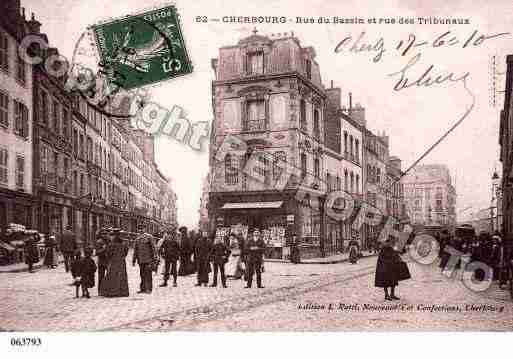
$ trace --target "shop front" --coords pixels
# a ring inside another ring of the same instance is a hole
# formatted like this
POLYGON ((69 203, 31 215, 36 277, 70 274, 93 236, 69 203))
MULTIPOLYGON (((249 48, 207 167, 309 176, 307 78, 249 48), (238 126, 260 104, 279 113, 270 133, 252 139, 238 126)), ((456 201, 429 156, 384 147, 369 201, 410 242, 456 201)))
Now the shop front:
POLYGON ((0 188, 0 233, 4 233, 10 223, 15 222, 24 225, 28 228, 33 228, 36 224, 34 216, 34 208, 36 203, 31 195, 21 192, 13 191, 6 189, 0 188))
POLYGON ((288 259, 290 252, 290 241, 293 234, 297 232, 296 224, 297 210, 298 206, 293 193, 282 192, 250 193, 246 192, 238 193, 211 193, 209 203, 210 231, 216 230, 216 236, 223 238, 233 231, 241 234, 246 240, 253 229, 259 229, 267 246, 265 254, 268 258, 288 259))

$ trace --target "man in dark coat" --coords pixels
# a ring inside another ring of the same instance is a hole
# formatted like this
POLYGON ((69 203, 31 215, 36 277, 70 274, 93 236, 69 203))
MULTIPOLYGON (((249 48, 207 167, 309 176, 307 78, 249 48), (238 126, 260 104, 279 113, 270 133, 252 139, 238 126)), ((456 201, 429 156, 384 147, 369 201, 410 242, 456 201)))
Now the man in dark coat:
POLYGON ((258 229, 255 229, 249 241, 245 245, 246 263, 248 267, 248 272, 247 283, 246 288, 251 288, 254 275, 256 271, 257 288, 263 288, 261 276, 263 261, 263 255, 265 248, 265 243, 261 237, 258 229))
POLYGON ((212 261, 214 269, 213 272, 213 280, 212 287, 217 287, 217 282, 218 272, 220 272, 222 286, 226 289, 225 263, 226 264, 231 253, 231 252, 225 241, 220 238, 216 238, 212 247, 211 256, 212 261))
POLYGON ((206 232, 203 232, 202 237, 197 241, 195 250, 194 259, 195 263, 197 266, 197 282, 196 286, 202 286, 200 285, 208 286, 210 268, 210 264, 209 262, 211 250, 211 246, 206 232))
POLYGON ((177 235, 174 231, 172 234, 165 234, 164 239, 160 248, 160 253, 165 262, 164 277, 164 282, 159 286, 164 287, 166 286, 170 276, 170 270, 173 277, 173 286, 176 287, 177 285, 177 274, 178 276, 177 265, 178 260, 181 254, 181 250, 180 245, 177 240, 177 235))
POLYGON ((98 240, 96 243, 96 253, 98 264, 98 290, 100 290, 101 285, 106 274, 108 263, 107 251, 107 247, 109 243, 108 234, 104 231, 100 231, 98 240))
POLYGON ((134 267, 137 261, 139 265, 141 282, 140 280, 140 289, 137 293, 151 293, 153 288, 152 281, 152 271, 153 271, 158 259, 156 249, 156 245, 154 242, 154 238, 149 234, 144 232, 144 228, 139 228, 140 235, 136 238, 132 261, 134 267))
POLYGON ((91 298, 90 297, 89 289, 94 287, 95 283, 95 274, 97 267, 94 261, 91 257, 93 252, 91 248, 86 248, 84 251, 85 257, 80 259, 80 281, 82 288, 82 296, 87 298, 91 298))
POLYGON ((76 254, 77 248, 76 238, 74 232, 73 234, 71 225, 68 225, 61 235, 60 246, 60 250, 63 255, 64 260, 65 270, 67 273, 70 269, 70 266, 72 258, 76 254))
POLYGON ((188 236, 188 232, 187 227, 183 226, 179 228, 181 249, 180 256, 180 263, 178 275, 183 276, 188 275, 193 273, 191 258, 194 252, 194 248, 192 246, 192 238, 188 236))

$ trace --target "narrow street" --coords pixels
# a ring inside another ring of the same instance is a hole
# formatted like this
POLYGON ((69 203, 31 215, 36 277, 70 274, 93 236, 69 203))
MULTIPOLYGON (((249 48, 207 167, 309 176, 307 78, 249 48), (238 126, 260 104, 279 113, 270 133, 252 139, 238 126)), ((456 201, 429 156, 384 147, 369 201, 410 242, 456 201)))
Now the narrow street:
POLYGON ((130 298, 98 298, 94 289, 92 299, 75 299, 70 275, 64 272, 63 265, 54 270, 41 269, 36 273, 0 273, 0 329, 4 331, 86 331, 111 330, 117 331, 232 330, 277 330, 284 331, 345 330, 509 330, 513 327, 513 308, 504 291, 493 289, 484 294, 473 293, 458 282, 441 276, 436 268, 409 263, 413 278, 397 287, 401 300, 397 302, 384 302, 382 291, 373 285, 376 257, 362 259, 356 266, 348 263, 330 264, 313 264, 265 263, 264 289, 243 289, 244 283, 239 280, 228 280, 228 289, 195 287, 195 276, 179 277, 178 287, 158 288, 160 278, 154 280, 153 294, 135 294, 138 287, 138 268, 129 266, 130 298), (451 312, 421 310, 418 306, 424 307, 434 304, 440 306, 459 307, 461 311, 451 312), (496 311, 466 311, 466 304, 487 305, 496 311), (376 306, 397 305, 396 309, 380 309, 376 306), (345 304, 345 308, 339 308, 340 303, 345 304))

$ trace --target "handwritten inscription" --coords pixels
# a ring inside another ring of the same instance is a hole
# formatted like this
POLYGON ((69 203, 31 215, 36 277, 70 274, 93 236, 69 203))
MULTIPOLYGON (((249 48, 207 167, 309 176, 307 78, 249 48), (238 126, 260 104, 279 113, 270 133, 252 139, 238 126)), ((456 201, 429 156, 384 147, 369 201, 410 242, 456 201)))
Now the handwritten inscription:
MULTIPOLYGON (((442 73, 438 72, 435 64, 431 64, 422 72, 416 75, 412 75, 413 70, 419 65, 423 49, 436 49, 454 47, 458 47, 462 49, 482 46, 486 41, 510 35, 510 32, 504 32, 492 34, 484 34, 476 30, 464 37, 460 37, 449 30, 428 39, 418 39, 417 35, 410 33, 406 39, 401 39, 395 44, 394 48, 399 56, 405 56, 411 53, 413 48, 419 51, 398 71, 387 74, 392 77, 399 77, 392 88, 396 91, 398 91, 410 88, 429 87, 434 85, 451 84, 465 81, 470 76, 470 72, 462 72, 457 75, 453 72, 446 71, 442 73)), ((371 53, 373 63, 381 62, 387 51, 385 37, 379 37, 373 40, 369 40, 364 30, 357 37, 347 36, 338 42, 334 50, 335 53, 347 52, 356 54, 361 53, 371 53)))

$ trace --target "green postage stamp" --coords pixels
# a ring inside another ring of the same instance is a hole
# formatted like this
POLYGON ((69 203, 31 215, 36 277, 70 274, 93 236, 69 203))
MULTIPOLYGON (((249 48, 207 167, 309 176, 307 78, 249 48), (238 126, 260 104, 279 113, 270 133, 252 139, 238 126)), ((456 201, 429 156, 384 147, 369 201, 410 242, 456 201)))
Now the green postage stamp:
POLYGON ((105 74, 110 85, 115 85, 128 90, 146 85, 164 81, 168 79, 191 73, 193 68, 187 53, 180 25, 179 16, 174 5, 156 9, 91 26, 99 54, 101 71, 105 74))

